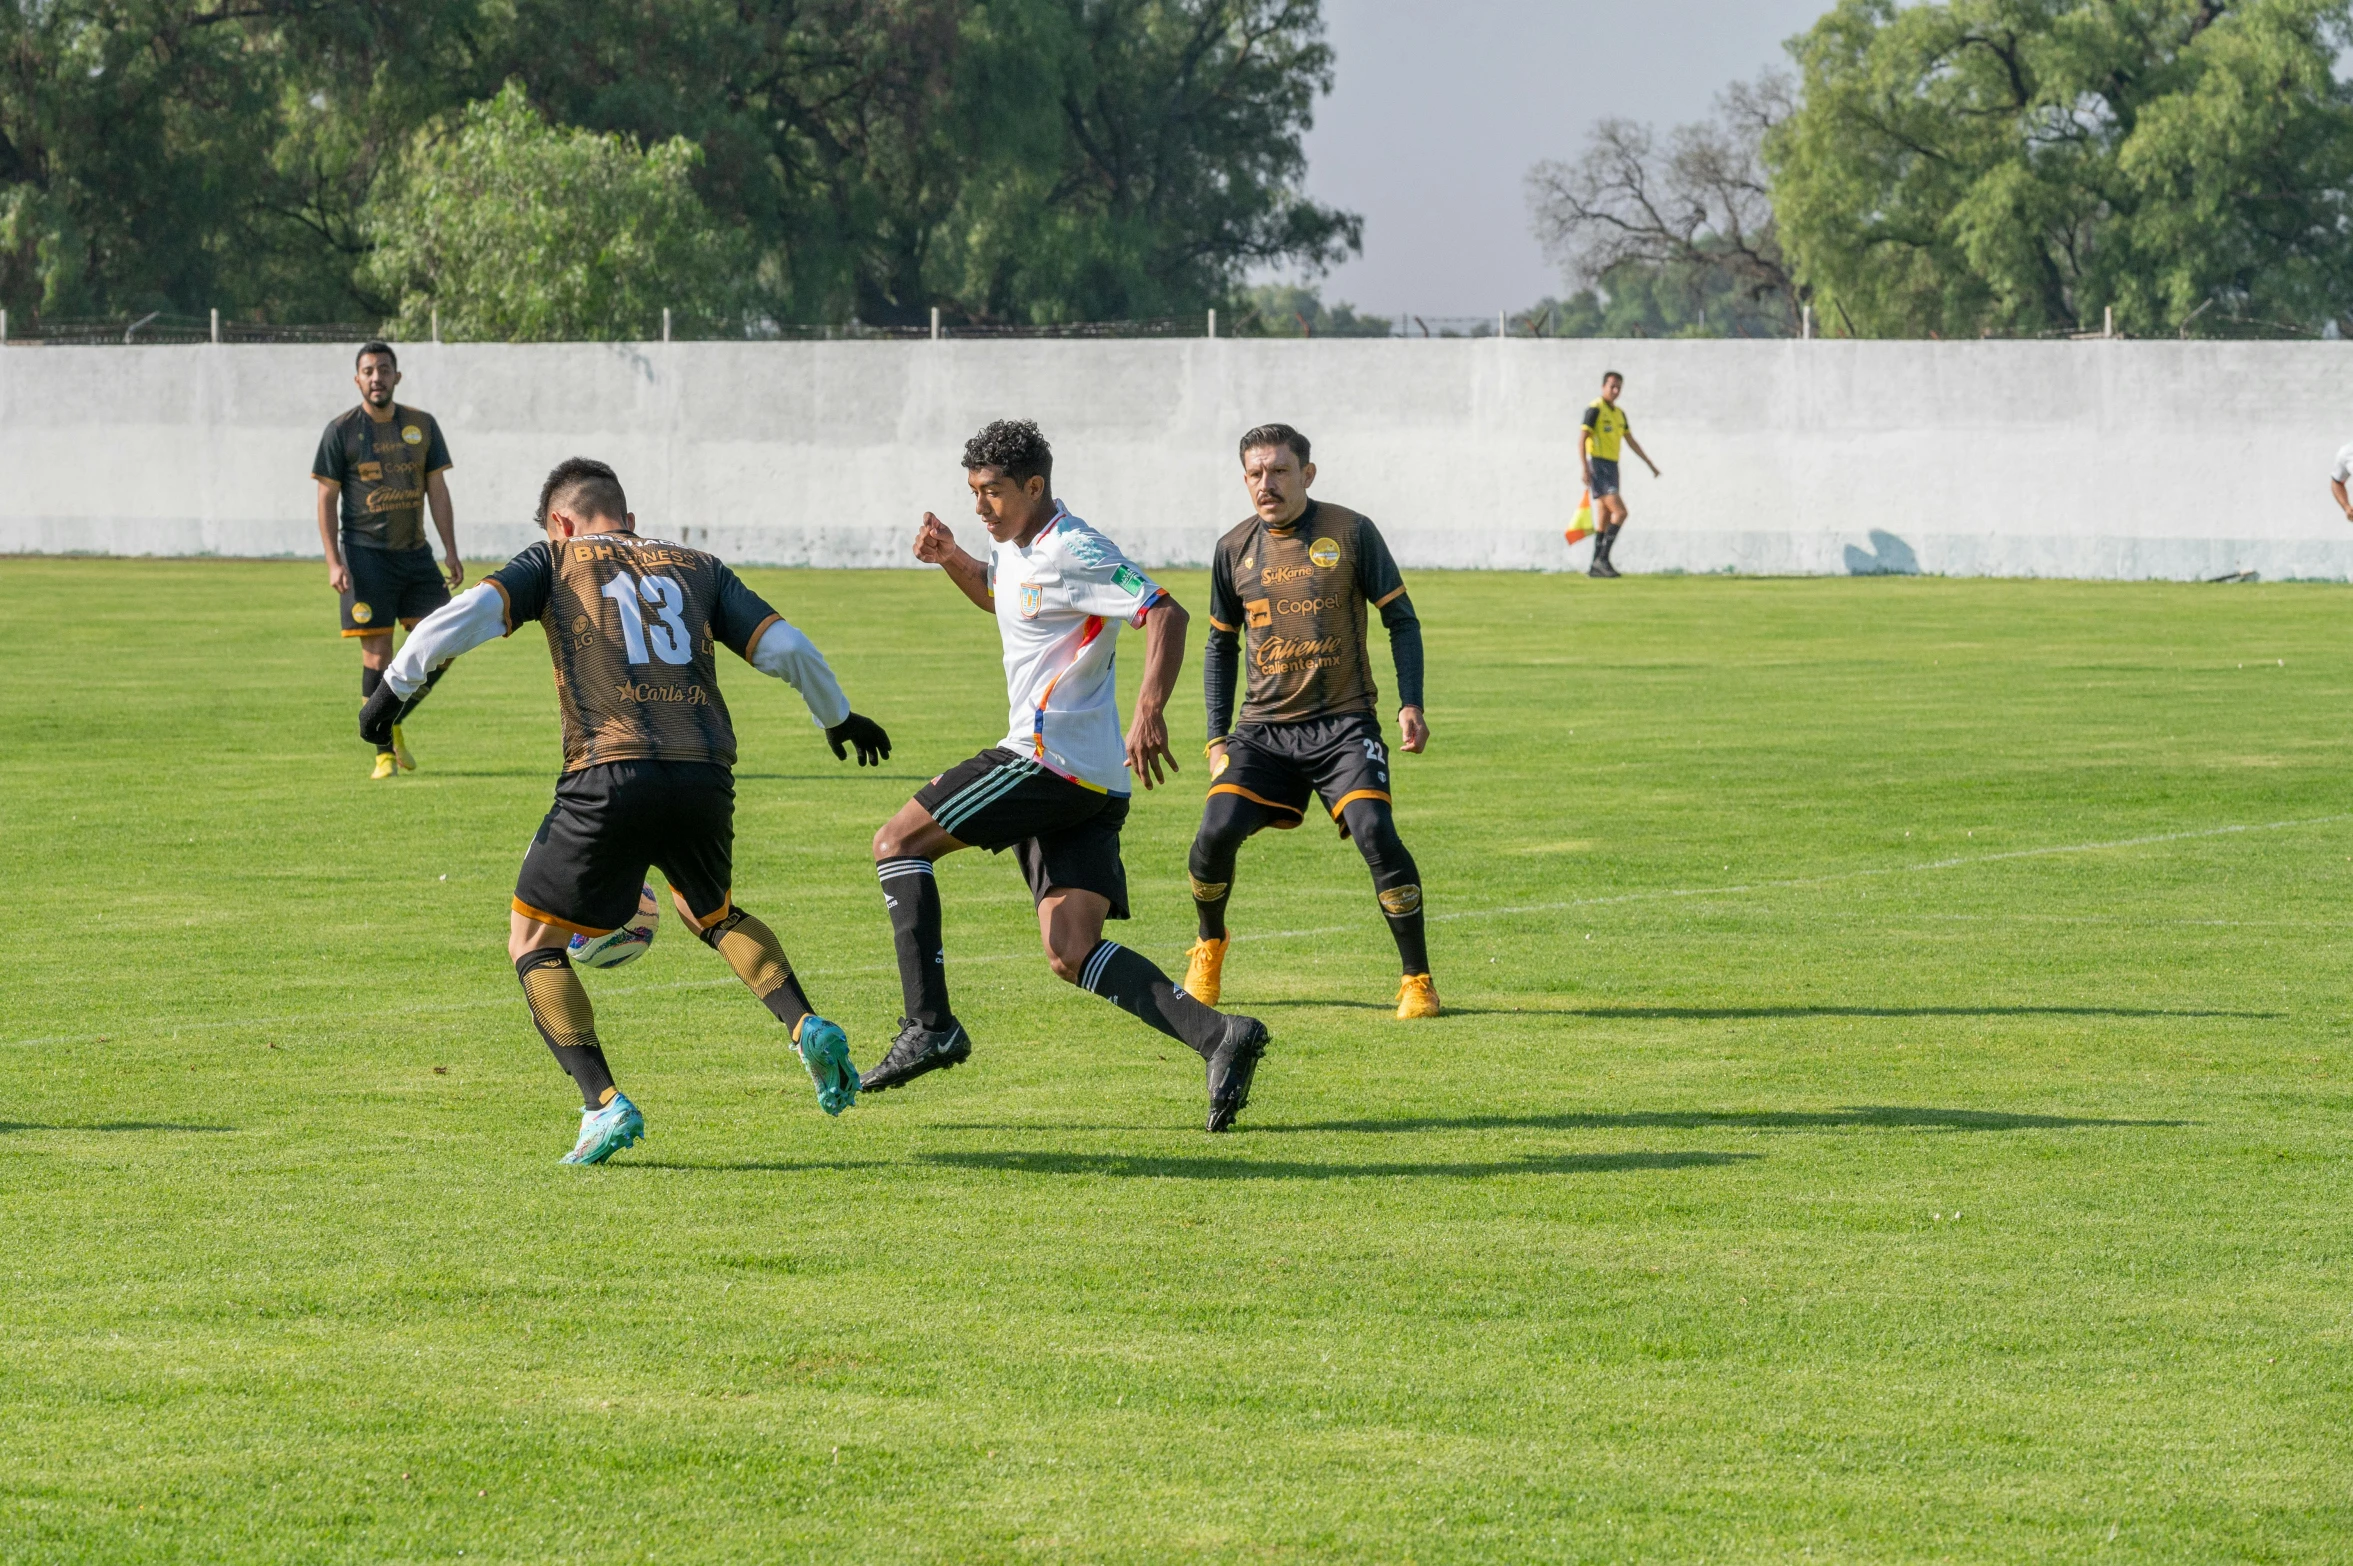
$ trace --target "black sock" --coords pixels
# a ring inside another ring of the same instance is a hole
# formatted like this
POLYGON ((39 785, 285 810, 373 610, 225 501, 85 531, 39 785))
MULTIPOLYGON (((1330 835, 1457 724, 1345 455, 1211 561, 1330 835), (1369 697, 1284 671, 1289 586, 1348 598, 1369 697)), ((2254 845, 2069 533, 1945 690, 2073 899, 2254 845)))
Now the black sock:
POLYGON ((363 665, 361 672, 362 708, 376 695, 384 680, 383 670, 363 665))
MULTIPOLYGON (((1417 878, 1384 885, 1376 878, 1377 898, 1400 954, 1402 972, 1407 975, 1428 973, 1430 969, 1427 953, 1421 889, 1417 878)), ((1419 877, 1409 860, 1404 872, 1407 877, 1419 877)))
POLYGON ((1152 962, 1129 949, 1105 939, 1093 951, 1082 966, 1080 984, 1163 1033, 1185 1043, 1206 1058, 1224 1036, 1226 1017, 1179 990, 1152 962))
POLYGON ((1397 834, 1392 808, 1386 801, 1364 800, 1347 805, 1343 820, 1370 870, 1379 905, 1396 942, 1404 974, 1428 973, 1422 891, 1416 862, 1397 834))
POLYGON ((1198 934, 1203 940, 1220 941, 1229 938, 1225 916, 1231 893, 1237 855, 1233 845, 1215 843, 1206 847, 1197 839, 1191 858, 1189 878, 1196 909, 1198 934))
POLYGON ((928 1029, 939 1032, 953 1025, 944 970, 941 906, 932 862, 917 857, 882 860, 876 866, 892 925, 907 1017, 928 1029))
POLYGON ((515 967, 534 1021, 559 1065, 576 1080, 586 1108, 599 1109, 618 1093, 595 1032, 592 1008, 564 949, 547 947, 534 949, 516 960, 515 967))
POLYGON ((422 703, 442 677, 449 665, 445 664, 429 673, 423 685, 407 699, 395 721, 404 722, 422 703))
POLYGON ((700 933, 705 942, 722 955, 745 984, 781 1022, 794 1031, 813 1010, 776 937, 764 922, 736 907, 719 923, 700 933))

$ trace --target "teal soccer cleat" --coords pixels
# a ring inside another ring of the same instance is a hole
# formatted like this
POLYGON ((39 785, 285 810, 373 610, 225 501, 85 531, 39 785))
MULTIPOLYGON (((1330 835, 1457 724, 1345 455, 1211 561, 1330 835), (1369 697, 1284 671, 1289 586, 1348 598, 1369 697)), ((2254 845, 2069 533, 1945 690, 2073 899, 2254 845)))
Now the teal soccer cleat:
POLYGON ((579 1140, 573 1150, 560 1161, 566 1164, 601 1164, 615 1153, 636 1143, 646 1135, 644 1118, 634 1104, 623 1095, 616 1093, 613 1099, 600 1109, 583 1111, 579 1140))
POLYGON ((820 1107, 830 1116, 837 1116, 856 1103, 860 1082, 858 1071, 849 1056, 846 1034, 839 1025, 812 1013, 801 1023, 794 1043, 815 1085, 820 1107))

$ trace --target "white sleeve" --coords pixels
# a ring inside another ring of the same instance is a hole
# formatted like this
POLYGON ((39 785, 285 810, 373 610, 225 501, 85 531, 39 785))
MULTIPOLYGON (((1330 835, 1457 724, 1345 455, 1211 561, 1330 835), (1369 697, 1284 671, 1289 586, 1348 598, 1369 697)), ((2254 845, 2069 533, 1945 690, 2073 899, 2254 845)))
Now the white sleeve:
POLYGON ((1123 621, 1140 629, 1146 612, 1164 596, 1164 592, 1107 539, 1092 533, 1074 546, 1064 546, 1061 573, 1073 606, 1080 612, 1123 621))
POLYGON ((784 680, 798 690, 819 728, 830 729, 845 720, 852 709, 822 654, 802 632, 780 618, 769 625, 752 649, 747 661, 758 671, 784 680))
POLYGON ((2346 483, 2353 480, 2353 444, 2349 444, 2339 450, 2330 476, 2338 483, 2346 483))
POLYGON ((470 588, 425 618, 410 632, 400 650, 385 669, 385 680, 402 699, 414 694, 435 667, 506 634, 505 599, 487 581, 470 588))

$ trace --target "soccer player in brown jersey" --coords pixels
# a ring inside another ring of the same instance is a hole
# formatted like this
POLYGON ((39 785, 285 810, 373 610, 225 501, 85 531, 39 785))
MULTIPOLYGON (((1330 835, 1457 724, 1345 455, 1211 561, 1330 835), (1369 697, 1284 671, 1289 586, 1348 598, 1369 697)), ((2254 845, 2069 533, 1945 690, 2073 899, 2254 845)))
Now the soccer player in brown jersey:
POLYGON ((1429 741, 1422 706, 1423 653, 1420 628, 1404 583, 1380 533, 1366 516, 1308 497, 1316 475, 1307 438, 1288 425, 1270 424, 1249 431, 1239 443, 1245 482, 1256 514, 1221 538, 1212 562, 1209 636, 1203 660, 1212 783, 1188 863, 1199 923, 1184 989, 1209 1006, 1220 999, 1229 934, 1226 919, 1240 845, 1260 829, 1298 827, 1312 792, 1370 866, 1377 902, 1397 944, 1403 971, 1396 1015, 1405 1020, 1438 1016, 1440 1009, 1427 956, 1419 869, 1398 836, 1393 817, 1389 757, 1383 738, 1366 632, 1368 606, 1380 610, 1398 677, 1400 745, 1418 754, 1429 741), (1246 661, 1247 677, 1239 725, 1231 727, 1237 667, 1246 661))
MULTIPOLYGON (((465 578, 456 543, 453 508, 443 474, 453 465, 442 432, 431 415, 393 401, 401 376, 394 350, 384 342, 372 341, 360 347, 354 376, 362 401, 327 425, 314 458, 318 524, 331 587, 341 596, 342 636, 361 642, 363 704, 378 691, 391 654, 394 622, 410 629, 447 602, 465 578), (446 562, 438 570, 422 524, 429 506, 446 562)), ((397 721, 375 760, 373 779, 386 779, 417 766, 397 721)), ((438 670, 407 706, 412 712, 438 675, 438 670)))
POLYGON ((644 1117, 613 1082, 588 998, 568 960, 568 941, 618 929, 636 910, 648 864, 661 868, 680 915, 788 1029, 829 1114, 854 1103, 857 1081, 841 1027, 815 1014, 773 931, 732 901, 733 728, 716 679, 715 646, 723 644, 757 669, 794 685, 840 759, 854 746, 861 766, 889 757, 889 736, 850 708, 821 653, 711 554, 638 535, 619 480, 606 464, 576 457, 558 466, 543 484, 537 516, 547 536, 415 628, 362 714, 362 736, 381 742, 395 716, 448 660, 535 620, 543 626, 554 663, 566 761, 553 804, 525 855, 511 905, 509 952, 535 1025, 584 1098, 580 1136, 565 1163, 600 1163, 644 1134, 644 1117))

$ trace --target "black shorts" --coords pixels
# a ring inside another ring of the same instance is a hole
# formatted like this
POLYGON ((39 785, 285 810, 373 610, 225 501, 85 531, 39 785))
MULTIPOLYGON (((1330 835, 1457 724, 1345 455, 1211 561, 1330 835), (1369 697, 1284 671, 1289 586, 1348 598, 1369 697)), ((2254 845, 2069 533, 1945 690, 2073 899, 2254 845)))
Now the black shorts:
POLYGON ((1234 794, 1279 813, 1270 825, 1287 829, 1299 825, 1310 793, 1319 797, 1336 822, 1349 803, 1369 798, 1390 804, 1388 754, 1377 719, 1370 713, 1353 713, 1286 723, 1243 725, 1227 737, 1228 766, 1213 775, 1209 795, 1234 794))
POLYGON ((1602 459, 1594 456, 1590 461, 1591 470, 1590 495, 1595 499, 1618 495, 1621 490, 1620 463, 1615 459, 1602 459))
POLYGON ((987 750, 935 778, 913 797, 945 831, 963 843, 997 852, 1014 849, 1036 903, 1054 889, 1082 890, 1100 894, 1111 903, 1110 919, 1130 918, 1120 837, 1130 800, 1066 779, 1035 761, 1000 747, 987 750))
POLYGON ((619 928, 635 913, 648 865, 656 866, 694 914, 697 928, 706 930, 724 918, 731 908, 733 782, 731 770, 718 764, 637 760, 595 765, 565 774, 558 782, 554 803, 525 854, 511 906, 525 917, 594 937, 619 928))
POLYGON ((402 619, 421 619, 451 601, 446 581, 431 549, 381 549, 345 541, 342 550, 350 585, 341 596, 342 635, 347 638, 391 633, 402 619))

